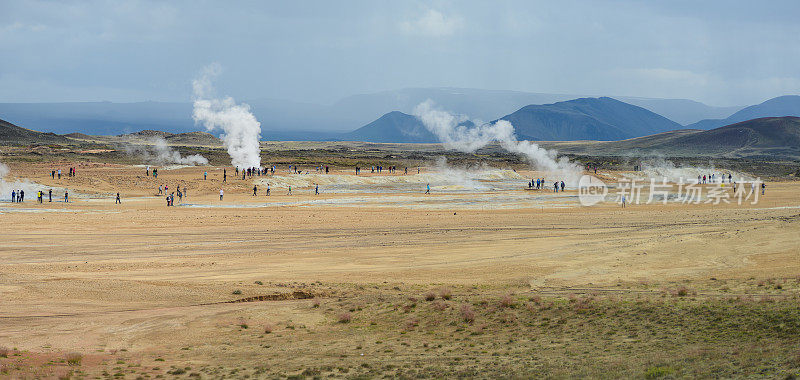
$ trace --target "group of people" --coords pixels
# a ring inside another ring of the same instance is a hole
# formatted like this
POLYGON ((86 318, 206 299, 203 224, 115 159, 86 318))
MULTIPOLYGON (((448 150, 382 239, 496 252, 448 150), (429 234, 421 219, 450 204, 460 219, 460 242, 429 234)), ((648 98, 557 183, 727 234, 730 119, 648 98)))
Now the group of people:
MULTIPOLYGON (((242 174, 242 179, 244 180, 249 177, 267 175, 271 168, 252 167, 241 170, 242 174)), ((237 177, 240 171, 238 165, 235 169, 237 177)), ((271 169, 274 175, 274 165, 271 169)))
MULTIPOLYGON (((382 173, 382 172, 384 168, 381 164, 377 166, 372 166, 371 168, 371 172, 374 173, 382 173)), ((396 171, 396 166, 390 166, 386 169, 391 173, 395 173, 396 171)), ((407 167, 406 169, 406 175, 407 173, 407 167)))
POLYGON ((537 178, 530 181, 529 180, 528 187, 530 189, 536 189, 538 190, 543 188, 545 182, 544 178, 537 178))
MULTIPOLYGON (((536 178, 528 182, 528 189, 534 189, 539 190, 545 187, 545 178, 536 178)), ((565 191, 566 186, 564 181, 554 181, 553 186, 554 192, 565 191)))
MULTIPOLYGON (((371 173, 382 173, 384 167, 380 165, 376 166, 371 166, 371 173)), ((386 169, 391 173, 396 173, 398 167, 394 166, 390 166, 386 169)), ((355 174, 357 175, 361 174, 361 167, 357 166, 355 168, 355 174)), ((404 174, 408 175, 408 167, 404 167, 404 174)), ((417 168, 417 169, 417 174, 421 173, 419 168, 417 168)), ((327 172, 327 166, 326 168, 326 174, 327 172)))
MULTIPOLYGON (((44 192, 43 190, 39 190, 38 192, 37 190, 37 199, 38 203, 42 204, 43 202, 44 192)), ((49 201, 50 202, 52 202, 52 189, 49 189, 48 193, 49 201)))
MULTIPOLYGON (((713 174, 703 175, 698 175, 698 184, 715 183, 716 183, 717 177, 716 179, 716 174, 712 173, 713 174)), ((727 177, 728 183, 731 184, 733 183, 732 179, 732 175, 728 172, 727 177)), ((721 183, 725 183, 726 178, 725 174, 721 174, 719 178, 721 178, 721 183)))
POLYGON ((11 197, 12 204, 13 203, 20 203, 24 202, 24 190, 19 189, 21 190, 12 190, 11 197))
MULTIPOLYGON (((152 170, 152 174, 155 179, 157 179, 158 175, 158 170, 157 168, 153 168, 152 170)), ((147 165, 146 171, 146 175, 149 176, 151 171, 150 167, 148 166, 147 165)))
MULTIPOLYGON (((187 195, 187 189, 185 186, 182 190, 179 184, 178 186, 177 184, 175 192, 168 193, 167 195, 168 186, 165 185, 162 190, 162 186, 160 184, 159 189, 159 195, 167 194, 166 198, 167 206, 174 206, 174 199, 177 192, 179 202, 182 202, 182 198, 187 195)), ((119 197, 119 193, 117 196, 119 197)))
MULTIPOLYGON (((24 203, 25 194, 24 190, 20 189, 16 189, 11 191, 11 203, 24 203)), ((43 200, 45 193, 42 189, 37 192, 37 203, 43 203, 43 200)), ((52 188, 47 191, 48 198, 48 202, 52 202, 52 188)), ((65 190, 64 197, 64 202, 69 202, 69 195, 68 190, 65 190)))
MULTIPOLYGON (((51 177, 54 179, 59 178, 57 179, 61 179, 62 175, 62 171, 59 167, 59 169, 51 171, 51 177)), ((68 172, 68 176, 70 177, 74 177, 76 175, 76 171, 74 167, 70 167, 68 172)))

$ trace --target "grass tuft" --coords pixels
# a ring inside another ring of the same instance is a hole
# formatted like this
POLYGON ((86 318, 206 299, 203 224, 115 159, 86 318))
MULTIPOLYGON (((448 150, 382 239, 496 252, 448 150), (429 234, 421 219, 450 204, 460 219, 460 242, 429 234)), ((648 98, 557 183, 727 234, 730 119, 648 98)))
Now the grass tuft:
POLYGON ((472 308, 469 304, 465 304, 463 305, 462 305, 460 310, 461 316, 464 321, 468 323, 473 323, 475 319, 475 313, 472 308))
POLYGON ((342 312, 344 313, 340 313, 337 317, 338 322, 341 323, 350 323, 352 319, 352 317, 351 313, 347 312, 342 312))
POLYGON ((65 357, 67 364, 71 366, 77 366, 81 365, 82 359, 82 354, 76 352, 66 353, 65 357))

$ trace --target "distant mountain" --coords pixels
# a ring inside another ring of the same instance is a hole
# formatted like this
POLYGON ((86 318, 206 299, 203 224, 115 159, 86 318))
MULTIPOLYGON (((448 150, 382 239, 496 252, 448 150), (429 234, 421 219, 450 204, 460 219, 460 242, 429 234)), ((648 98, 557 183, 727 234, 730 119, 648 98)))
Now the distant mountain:
MULTIPOLYGON (((511 122, 519 139, 559 141, 580 140, 616 140, 652 134, 681 128, 681 125, 645 109, 610 98, 583 98, 543 105, 529 105, 499 119, 511 122)), ((438 142, 437 137, 427 130, 417 118, 402 112, 395 111, 385 114, 374 121, 352 132, 342 135, 339 139, 375 142, 438 142)))
POLYGON ((706 130, 758 118, 769 117, 796 116, 800 116, 800 96, 796 95, 787 95, 770 99, 760 104, 747 107, 723 119, 708 119, 686 126, 687 128, 696 129, 702 129, 706 130))
POLYGON ((756 152, 760 155, 769 155, 784 156, 788 153, 800 154, 800 117, 768 117, 745 121, 722 127, 685 136, 675 140, 668 145, 672 148, 680 148, 684 149, 691 148, 712 152, 723 153, 730 155, 752 155, 756 152))
POLYGON ((191 132, 198 129, 191 117, 192 113, 192 105, 187 103, 144 102, 132 103, 90 102, 75 102, 73 103, 0 103, 0 114, 3 118, 36 130, 64 134, 76 132, 91 135, 117 135, 145 129, 160 130, 173 133, 191 132))
MULTIPOLYGON (((341 116, 350 114, 355 118, 369 116, 368 120, 373 120, 384 114, 387 110, 395 110, 411 114, 415 106, 429 99, 433 100, 437 105, 452 112, 467 115, 472 118, 486 121, 495 119, 527 105, 554 103, 587 96, 590 94, 559 94, 461 88, 408 88, 404 89, 357 95, 344 98, 330 107, 341 116)), ((666 117, 683 125, 696 122, 703 119, 727 117, 743 107, 715 107, 691 100, 614 96, 618 100, 644 108, 666 117)))
POLYGON ((710 106, 696 101, 684 99, 660 99, 629 97, 614 97, 615 99, 644 108, 663 116, 682 125, 691 124, 704 119, 711 119, 724 118, 744 108, 743 106, 723 107, 710 106))
POLYGON ((625 140, 591 144, 567 142, 545 144, 550 148, 554 148, 563 153, 584 154, 617 155, 639 154, 643 155, 654 154, 669 156, 693 156, 767 158, 800 160, 800 117, 772 117, 749 120, 709 130, 685 129, 625 140))
MULTIPOLYGON (((430 99, 442 108, 480 120, 493 120, 529 104, 547 104, 587 96, 575 94, 556 94, 460 88, 408 88, 404 89, 349 96, 331 105, 316 104, 274 99, 236 99, 250 105, 253 112, 262 125, 263 135, 278 139, 314 139, 319 133, 330 134, 349 131, 375 120, 390 110, 411 113, 418 104, 430 99)), ((93 102, 49 103, 0 103, 0 117, 20 125, 37 130, 61 134, 77 132, 92 135, 117 135, 145 129, 155 129, 173 133, 191 132, 199 129, 192 119, 192 104, 188 102, 147 102, 129 103, 93 102)), ((683 99, 669 99, 614 97, 622 101, 648 109, 683 124, 694 122, 702 119, 726 117, 740 108, 711 107, 701 103, 683 99)))
POLYGON ((17 126, 4 120, 0 120, 0 143, 9 144, 17 144, 52 143, 63 143, 69 141, 65 137, 56 135, 52 133, 44 133, 31 130, 17 126))
POLYGON ((439 142, 438 138, 424 127, 422 123, 417 117, 396 111, 385 114, 376 120, 354 131, 340 136, 340 140, 349 140, 371 142, 389 142, 420 143, 439 142))
POLYGON ((578 140, 616 140, 653 134, 683 128, 680 124, 640 107, 606 97, 599 98, 584 98, 544 105, 528 105, 513 113, 500 118, 512 123, 519 138, 533 140, 561 141, 578 140))

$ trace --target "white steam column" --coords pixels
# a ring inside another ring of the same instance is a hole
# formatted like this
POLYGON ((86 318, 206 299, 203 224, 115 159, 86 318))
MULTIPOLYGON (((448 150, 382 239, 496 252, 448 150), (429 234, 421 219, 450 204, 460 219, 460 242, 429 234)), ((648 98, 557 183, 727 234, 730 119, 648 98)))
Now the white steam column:
POLYGON ((513 125, 505 120, 500 120, 493 124, 484 124, 478 121, 473 128, 460 124, 468 120, 465 116, 455 115, 435 108, 433 101, 428 100, 415 107, 414 114, 430 132, 436 135, 446 148, 471 153, 497 140, 504 149, 510 152, 522 155, 539 170, 543 170, 558 177, 547 179, 554 180, 562 180, 573 186, 577 184, 583 170, 576 164, 571 162, 565 157, 558 157, 557 152, 544 149, 529 141, 520 141, 516 138, 513 125))
POLYGON ((219 128, 222 132, 221 137, 232 160, 232 165, 240 168, 261 167, 260 149, 261 125, 250 111, 249 105, 243 103, 237 104, 231 96, 220 99, 212 97, 213 90, 211 79, 220 73, 220 67, 217 63, 205 67, 199 78, 193 80, 194 100, 193 120, 197 123, 202 123, 209 133, 219 128))

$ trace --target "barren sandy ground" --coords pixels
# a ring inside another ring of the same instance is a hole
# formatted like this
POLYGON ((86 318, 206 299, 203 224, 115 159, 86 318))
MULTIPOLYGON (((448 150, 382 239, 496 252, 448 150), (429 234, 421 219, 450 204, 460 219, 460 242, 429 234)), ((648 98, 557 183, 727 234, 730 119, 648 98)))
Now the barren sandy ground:
MULTIPOLYGON (((354 365, 373 365, 407 356, 445 365, 432 356, 397 344, 390 353, 375 349, 364 358, 354 349, 387 333, 371 331, 368 323, 351 332, 335 320, 344 300, 352 299, 355 318, 364 299, 400 297, 446 287, 471 294, 503 294, 507 288, 520 295, 567 289, 632 289, 637 284, 696 283, 713 278, 734 283, 800 276, 800 182, 771 183, 758 205, 634 205, 623 209, 612 203, 589 207, 498 209, 380 207, 381 194, 361 194, 374 200, 355 208, 330 205, 277 206, 286 202, 353 197, 352 193, 312 195, 312 189, 294 189, 292 196, 277 188, 270 197, 251 197, 252 180, 243 181, 229 172, 228 184, 221 184, 221 168, 186 168, 161 171, 158 181, 144 175, 144 168, 112 165, 79 165, 77 178, 50 179, 49 168, 39 164, 12 164, 12 175, 84 195, 65 205, 61 189, 53 192, 59 202, 36 204, 34 194, 26 194, 26 204, 0 204, 0 346, 28 352, 27 371, 35 372, 38 362, 57 361, 65 351, 83 353, 83 368, 73 376, 117 371, 128 377, 163 375, 171 368, 205 368, 204 377, 221 377, 208 368, 224 367, 228 377, 244 376, 244 372, 227 373, 228 368, 248 367, 250 376, 299 373, 313 363, 337 363, 358 358, 354 365), (166 207, 164 199, 153 195, 159 183, 190 188, 184 203, 233 207, 166 207), (297 291, 306 291, 298 298, 315 297, 322 307, 315 307, 309 299, 225 303, 252 297, 297 291), (122 192, 122 205, 115 205, 111 193, 122 192), (220 185, 227 191, 223 202, 217 198, 220 185), (202 181, 202 171, 209 171, 209 180, 202 181), (140 368, 138 375, 123 369, 140 368), (281 332, 264 333, 274 327, 281 332)), ((458 193, 465 199, 486 196, 480 193, 458 193)), ((58 375, 59 363, 56 370, 41 370, 40 376, 58 375)), ((537 193, 520 189, 507 193, 519 196, 537 193)), ((6 373, 21 377, 27 367, 6 373)), ((431 194, 432 203, 443 194, 431 194)), ((364 320, 380 319, 379 313, 364 320)))

